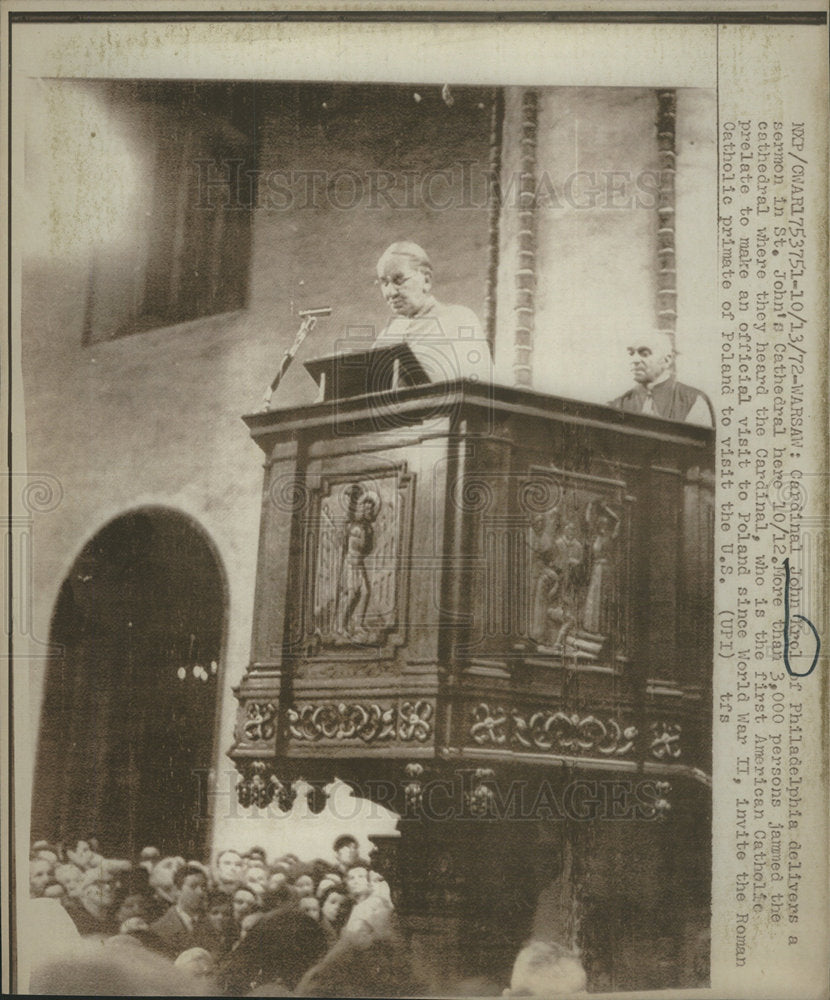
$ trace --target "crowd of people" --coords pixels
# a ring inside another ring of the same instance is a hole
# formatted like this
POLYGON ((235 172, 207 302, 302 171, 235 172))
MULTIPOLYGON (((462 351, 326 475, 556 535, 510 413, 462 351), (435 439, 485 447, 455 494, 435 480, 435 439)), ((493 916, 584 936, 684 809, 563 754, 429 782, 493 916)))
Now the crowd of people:
POLYGON ((318 859, 306 864, 290 853, 269 861, 263 848, 219 851, 212 866, 175 856, 162 856, 155 847, 146 846, 134 860, 103 857, 94 838, 63 845, 35 842, 30 856, 30 897, 59 900, 80 937, 97 940, 106 948, 142 948, 225 993, 239 995, 263 988, 274 995, 295 990, 305 976, 303 990, 312 995, 320 991, 315 982, 326 975, 325 957, 342 960, 343 942, 364 951, 382 941, 396 976, 409 974, 393 956, 396 937, 390 888, 384 877, 360 856, 357 838, 346 834, 335 839, 331 860, 318 859))
MULTIPOLYGON (((63 845, 35 842, 30 854, 30 895, 35 902, 39 929, 57 928, 56 913, 84 948, 70 959, 51 959, 33 967, 30 989, 44 993, 79 994, 171 992, 204 995, 388 996, 425 994, 425 983, 416 971, 395 914, 388 881, 361 855, 357 838, 345 833, 333 841, 331 858, 304 863, 291 853, 269 860, 262 848, 220 850, 210 865, 176 856, 165 856, 149 845, 134 860, 104 858, 94 837, 63 845)), ((517 958, 511 991, 520 994, 536 993, 537 984, 565 986, 556 992, 578 992, 586 987, 580 960, 565 950, 535 942, 517 958)), ((495 996, 502 991, 491 984, 480 992, 495 996)))

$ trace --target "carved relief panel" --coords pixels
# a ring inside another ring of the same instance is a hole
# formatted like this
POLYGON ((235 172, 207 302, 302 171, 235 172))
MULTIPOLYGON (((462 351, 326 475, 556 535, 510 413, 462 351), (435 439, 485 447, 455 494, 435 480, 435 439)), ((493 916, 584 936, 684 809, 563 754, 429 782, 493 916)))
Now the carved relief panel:
POLYGON ((538 653, 568 655, 578 660, 605 660, 628 651, 628 608, 631 499, 622 482, 532 467, 526 480, 519 487, 518 505, 523 519, 525 545, 518 570, 521 583, 522 624, 538 653))
POLYGON ((302 606, 302 645, 305 656, 363 658, 390 655, 405 641, 409 559, 414 479, 403 464, 366 473, 321 475, 312 492, 304 523, 303 595, 302 606))
POLYGON ((288 732, 292 740, 300 742, 352 742, 367 745, 394 742, 420 744, 430 741, 433 735, 435 704, 431 699, 411 700, 378 700, 364 703, 354 702, 325 702, 293 704, 287 712, 288 732))

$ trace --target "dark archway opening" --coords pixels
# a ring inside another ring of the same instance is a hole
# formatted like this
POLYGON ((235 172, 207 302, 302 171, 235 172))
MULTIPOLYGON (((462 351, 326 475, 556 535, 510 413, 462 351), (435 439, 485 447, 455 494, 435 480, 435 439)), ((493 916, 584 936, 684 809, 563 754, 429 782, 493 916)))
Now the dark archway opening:
POLYGON ((41 719, 32 813, 32 836, 56 840, 95 836, 106 856, 132 856, 147 844, 190 857, 201 857, 206 846, 207 812, 204 793, 213 756, 214 733, 225 624, 225 584, 219 561, 203 533, 184 515, 165 509, 147 508, 128 513, 109 523, 84 547, 59 591, 51 626, 51 642, 60 652, 50 661, 41 719))

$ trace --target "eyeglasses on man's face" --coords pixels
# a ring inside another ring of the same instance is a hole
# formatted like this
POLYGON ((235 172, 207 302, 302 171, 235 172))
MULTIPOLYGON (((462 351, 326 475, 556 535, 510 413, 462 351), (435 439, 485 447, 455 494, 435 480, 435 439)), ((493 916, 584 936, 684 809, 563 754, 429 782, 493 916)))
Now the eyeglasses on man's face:
POLYGON ((377 287, 386 288, 391 286, 395 288, 400 288, 417 276, 415 272, 408 275, 397 274, 392 276, 385 276, 376 278, 374 283, 377 287))

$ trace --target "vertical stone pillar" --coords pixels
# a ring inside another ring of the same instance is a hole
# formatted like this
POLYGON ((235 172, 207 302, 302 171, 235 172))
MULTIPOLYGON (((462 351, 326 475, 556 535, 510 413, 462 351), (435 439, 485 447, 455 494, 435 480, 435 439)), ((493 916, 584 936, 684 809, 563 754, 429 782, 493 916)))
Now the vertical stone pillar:
POLYGON ((604 404, 625 389, 630 378, 625 347, 632 331, 654 329, 656 322, 657 271, 655 255, 660 164, 655 133, 657 94, 653 88, 548 87, 538 88, 508 87, 504 89, 503 141, 501 147, 501 203, 498 263, 497 331, 495 347, 496 377, 500 383, 604 404))
POLYGON ((533 386, 533 371, 532 362, 535 319, 536 257, 536 174, 538 111, 538 93, 533 90, 525 90, 522 96, 520 128, 520 154, 517 262, 515 277, 513 385, 527 387, 533 386))
POLYGON ((659 167, 657 253, 657 329, 670 335, 674 345, 677 320, 677 292, 675 250, 675 192, 676 158, 675 142, 676 126, 676 92, 672 90, 662 90, 657 93, 658 104, 656 124, 659 167))
POLYGON ((489 214, 488 227, 489 255, 485 307, 485 333, 493 353, 495 349, 495 338, 497 326, 497 292, 499 261, 500 220, 502 197, 501 174, 504 113, 504 92, 502 88, 494 88, 491 112, 491 122, 488 196, 489 200, 489 214))

